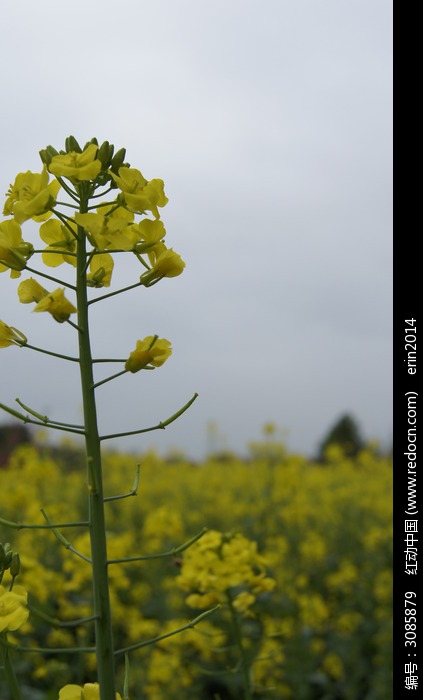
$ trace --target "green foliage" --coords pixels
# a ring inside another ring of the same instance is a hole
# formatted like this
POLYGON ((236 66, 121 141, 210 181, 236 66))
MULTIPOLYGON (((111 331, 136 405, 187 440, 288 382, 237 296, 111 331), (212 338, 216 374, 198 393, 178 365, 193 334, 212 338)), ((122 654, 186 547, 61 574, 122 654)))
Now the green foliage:
POLYGON ((327 460, 327 449, 332 446, 339 446, 347 457, 355 457, 364 446, 364 441, 360 433, 359 426, 353 417, 346 413, 337 421, 329 431, 321 443, 318 454, 318 461, 323 462, 327 460))

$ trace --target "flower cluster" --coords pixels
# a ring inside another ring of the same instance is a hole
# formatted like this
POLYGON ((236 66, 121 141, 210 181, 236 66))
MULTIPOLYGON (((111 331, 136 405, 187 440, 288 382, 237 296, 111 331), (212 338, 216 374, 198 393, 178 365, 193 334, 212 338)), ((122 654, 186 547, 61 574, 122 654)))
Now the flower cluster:
MULTIPOLYGON (((163 279, 175 277, 183 272, 185 264, 179 255, 165 244, 166 230, 158 212, 168 203, 162 179, 147 180, 142 173, 125 162, 126 149, 117 150, 106 141, 100 146, 95 138, 81 148, 75 138, 71 136, 66 139, 65 150, 59 152, 51 146, 40 152, 43 167, 41 173, 26 172, 18 174, 8 190, 3 213, 10 218, 0 222, 0 272, 9 271, 12 278, 18 278, 27 268, 33 273, 57 279, 28 267, 28 260, 38 253, 46 267, 57 268, 64 264, 77 269, 77 274, 83 277, 87 286, 93 288, 110 287, 114 268, 114 255, 124 252, 131 253, 142 266, 142 271, 133 287, 140 286, 149 287, 163 279), (40 250, 23 238, 21 224, 29 220, 39 223, 39 237, 43 243, 40 250), (64 201, 58 201, 59 190, 64 201), (115 198, 110 198, 110 192, 115 193, 115 198), (95 198, 95 205, 89 204, 95 198)), ((60 323, 68 322, 78 310, 76 305, 66 297, 63 286, 49 290, 32 277, 28 277, 18 287, 19 300, 25 304, 34 303, 34 312, 48 312, 54 320, 60 323)), ((126 362, 125 369, 133 373, 141 369, 159 367, 171 354, 169 341, 149 335, 145 340, 140 340, 126 362)), ((0 348, 27 343, 25 336, 0 320, 0 348)))
POLYGON ((66 150, 58 152, 51 146, 40 153, 44 166, 41 173, 19 173, 8 191, 3 213, 14 218, 0 222, 0 272, 10 268, 12 278, 19 276, 33 252, 33 246, 23 241, 20 225, 30 219, 42 223, 38 235, 47 246, 42 254, 46 266, 56 267, 64 263, 76 266, 76 242, 84 234, 93 248, 86 253, 92 266, 88 281, 93 286, 110 286, 112 267, 111 256, 105 257, 105 251, 132 251, 146 269, 140 280, 141 285, 149 286, 164 277, 173 277, 182 273, 185 264, 177 253, 163 243, 166 232, 158 210, 167 204, 163 181, 159 179, 146 180, 140 171, 124 163, 125 148, 114 154, 114 147, 105 141, 100 147, 95 138, 82 149, 73 137, 66 139, 66 150), (117 189, 121 191, 114 200, 96 203, 96 212, 76 210, 72 216, 59 212, 57 198, 60 188, 70 199, 65 206, 80 203, 83 194, 87 199, 100 198, 117 189), (153 219, 147 218, 135 223, 135 215, 145 216, 147 211, 153 215, 153 219), (148 261, 140 256, 146 252, 148 261), (49 173, 55 178, 49 183, 49 173))
POLYGON ((178 582, 181 588, 190 592, 186 600, 187 604, 194 608, 206 608, 213 604, 230 602, 239 613, 247 614, 259 594, 272 591, 276 584, 274 579, 266 575, 265 560, 257 551, 257 544, 240 534, 231 535, 211 530, 186 552, 178 582))

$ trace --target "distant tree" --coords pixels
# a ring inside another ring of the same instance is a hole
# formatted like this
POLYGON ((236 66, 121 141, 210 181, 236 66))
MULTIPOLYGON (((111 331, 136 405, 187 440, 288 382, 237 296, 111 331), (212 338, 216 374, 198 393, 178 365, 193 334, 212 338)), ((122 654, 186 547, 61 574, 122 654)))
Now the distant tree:
POLYGON ((26 426, 17 424, 4 424, 0 426, 0 466, 5 465, 8 460, 10 455, 17 446, 23 443, 31 442, 31 434, 26 426))
POLYGON ((332 445, 340 446, 347 457, 355 457, 360 450, 363 449, 365 443, 362 437, 357 423, 351 415, 345 414, 337 421, 329 431, 321 443, 319 449, 317 459, 321 462, 325 461, 325 453, 328 447, 332 445))

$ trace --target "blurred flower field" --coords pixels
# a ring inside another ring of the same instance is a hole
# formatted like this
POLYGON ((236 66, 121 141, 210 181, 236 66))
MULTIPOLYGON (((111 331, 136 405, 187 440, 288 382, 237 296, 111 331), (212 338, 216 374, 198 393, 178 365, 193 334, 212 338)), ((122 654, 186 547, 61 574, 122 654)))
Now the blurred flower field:
MULTIPOLYGON (((128 492, 132 486, 137 463, 141 465, 138 495, 107 503, 109 560, 168 552, 207 528, 207 532, 187 550, 166 557, 109 566, 116 649, 122 648, 171 632, 218 603, 221 607, 195 627, 130 653, 130 698, 136 700, 243 700, 242 672, 235 635, 241 635, 257 699, 334 700, 385 700, 391 697, 392 464, 369 448, 353 459, 346 459, 340 449, 331 447, 326 465, 316 464, 300 456, 286 454, 282 447, 263 444, 247 461, 228 454, 192 464, 180 457, 165 460, 152 453, 137 457, 116 453, 105 453, 104 468, 107 497, 128 492), (231 606, 239 623, 235 629, 230 613, 231 606)), ((65 548, 49 530, 14 529, 0 526, 0 542, 9 542, 22 559, 19 583, 29 591, 30 616, 20 629, 9 634, 9 640, 23 647, 90 647, 93 643, 93 626, 54 627, 50 619, 69 620, 91 616, 91 568, 65 548)), ((25 445, 17 448, 1 472, 0 517, 19 523, 46 523, 39 509, 43 508, 52 522, 86 520, 85 466, 76 457, 72 464, 44 448, 25 445)), ((23 696, 29 700, 56 700, 59 688, 68 683, 84 684, 96 676, 94 654, 43 654, 14 652, 14 663, 22 685, 23 696)), ((89 537, 83 529, 69 528, 64 533, 73 547, 89 557, 89 537)), ((118 669, 119 689, 123 686, 124 658, 120 656, 118 669)), ((0 680, 0 699, 8 697, 0 680)))

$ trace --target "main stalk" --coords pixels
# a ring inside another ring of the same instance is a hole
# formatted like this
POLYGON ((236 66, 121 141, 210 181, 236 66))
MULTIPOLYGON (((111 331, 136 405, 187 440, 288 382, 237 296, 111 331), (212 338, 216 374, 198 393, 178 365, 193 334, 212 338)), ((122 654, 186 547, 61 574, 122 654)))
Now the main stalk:
MULTIPOLYGON (((98 429, 94 382, 89 330, 86 276, 87 257, 86 252, 86 238, 82 228, 78 226, 77 261, 77 298, 80 372, 84 415, 86 452, 89 496, 89 526, 91 546, 93 589, 93 602, 95 618, 95 637, 97 664, 97 671, 101 700, 115 700, 116 695, 112 627, 108 577, 106 532, 104 506, 102 467, 100 442, 98 429)), ((86 213, 88 206, 88 194, 84 182, 79 185, 80 193, 80 213, 86 213)))

